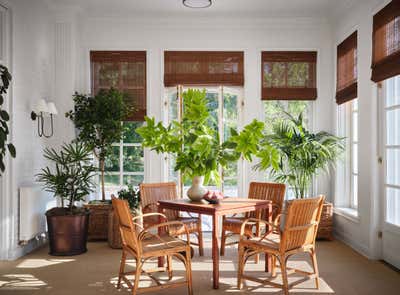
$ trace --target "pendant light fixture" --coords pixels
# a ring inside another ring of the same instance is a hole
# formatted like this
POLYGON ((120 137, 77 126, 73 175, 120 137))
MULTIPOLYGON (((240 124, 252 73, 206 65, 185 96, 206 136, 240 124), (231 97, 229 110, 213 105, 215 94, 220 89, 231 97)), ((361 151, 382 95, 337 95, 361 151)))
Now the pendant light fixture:
POLYGON ((183 0, 183 5, 187 7, 194 8, 206 8, 211 6, 212 4, 212 0, 183 0))

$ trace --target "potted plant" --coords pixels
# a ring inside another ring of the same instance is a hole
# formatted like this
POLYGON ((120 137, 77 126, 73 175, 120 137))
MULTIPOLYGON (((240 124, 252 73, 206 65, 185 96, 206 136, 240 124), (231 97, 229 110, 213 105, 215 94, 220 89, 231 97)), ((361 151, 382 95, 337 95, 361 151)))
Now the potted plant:
POLYGON ((89 146, 98 160, 100 173, 101 201, 93 201, 86 205, 91 211, 92 215, 89 227, 89 240, 106 240, 108 233, 108 217, 111 206, 111 202, 106 200, 104 183, 105 165, 106 157, 112 153, 112 144, 120 141, 123 133, 123 127, 122 123, 127 117, 130 111, 124 102, 125 95, 116 89, 111 88, 107 90, 101 90, 97 95, 93 96, 75 93, 73 99, 75 104, 74 109, 66 113, 66 117, 70 118, 73 121, 78 132, 77 140, 89 146))
POLYGON ((7 93, 12 77, 8 70, 5 66, 0 64, 0 171, 3 172, 5 171, 5 166, 4 159, 6 155, 7 151, 8 151, 12 158, 16 158, 16 149, 12 143, 7 143, 7 138, 9 134, 8 121, 11 119, 7 111, 3 109, 4 97, 7 93))
MULTIPOLYGON (((140 210, 140 191, 139 187, 135 187, 130 184, 125 188, 121 189, 118 193, 118 198, 122 199, 127 201, 132 212, 135 216, 140 210)), ((121 239, 119 229, 119 223, 117 217, 112 210, 109 215, 108 245, 112 248, 118 248, 118 249, 122 247, 121 239)))
MULTIPOLYGON (((233 139, 237 143, 249 142, 250 144, 241 148, 240 152, 250 154, 256 150, 254 154, 261 160, 255 167, 256 169, 269 171, 270 175, 274 181, 287 184, 294 192, 295 198, 306 198, 314 176, 322 172, 328 172, 335 164, 340 155, 344 152, 345 148, 344 139, 323 131, 316 133, 309 131, 304 124, 302 113, 296 118, 286 113, 287 118, 283 120, 272 123, 272 133, 267 134, 244 131, 233 139)), ((320 225, 319 232, 327 232, 327 237, 330 238, 332 226, 332 204, 326 202, 320 225)))
POLYGON ((76 203, 83 200, 89 193, 93 191, 94 186, 92 178, 96 169, 90 164, 91 158, 91 149, 81 143, 71 143, 63 145, 60 151, 47 147, 44 151, 44 157, 54 163, 53 167, 49 167, 43 168, 37 176, 37 180, 42 183, 46 191, 52 192, 55 197, 61 198, 61 207, 52 208, 46 212, 49 236, 50 255, 75 255, 83 253, 87 251, 86 245, 88 229, 89 216, 90 212, 86 209, 81 207, 77 207, 76 203))
POLYGON ((231 142, 220 143, 218 132, 212 127, 212 118, 207 105, 206 92, 198 90, 188 89, 183 95, 184 110, 181 122, 173 121, 166 127, 160 122, 156 123, 154 118, 145 118, 147 125, 140 127, 135 131, 143 138, 142 146, 150 148, 158 153, 164 153, 173 154, 176 158, 175 172, 180 170, 185 180, 192 179, 192 185, 187 193, 189 198, 194 201, 199 201, 208 192, 202 185, 212 180, 218 184, 221 182, 218 169, 220 167, 225 168, 230 161, 234 161, 239 158, 239 154, 235 152, 231 142))

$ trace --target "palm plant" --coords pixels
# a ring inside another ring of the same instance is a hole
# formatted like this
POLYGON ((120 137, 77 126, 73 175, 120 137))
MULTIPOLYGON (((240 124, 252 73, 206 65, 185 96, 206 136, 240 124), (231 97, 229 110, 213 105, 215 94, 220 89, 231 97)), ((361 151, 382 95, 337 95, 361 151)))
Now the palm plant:
POLYGON ((272 177, 275 181, 285 183, 294 189, 296 198, 305 198, 311 184, 313 176, 321 171, 328 172, 330 167, 333 167, 337 159, 343 152, 345 148, 344 139, 323 131, 316 133, 308 131, 304 123, 302 113, 296 118, 286 112, 287 118, 272 125, 272 133, 264 136, 259 145, 260 150, 255 154, 260 158, 260 162, 256 165, 255 169, 269 170, 272 177))
POLYGON ((61 150, 57 151, 52 148, 46 148, 44 151, 44 157, 55 164, 54 168, 47 167, 43 168, 37 176, 37 180, 43 184, 46 191, 54 193, 54 196, 62 199, 62 205, 64 208, 64 200, 68 200, 68 212, 73 215, 75 202, 84 200, 84 199, 94 188, 94 184, 92 181, 96 168, 90 164, 91 160, 91 154, 92 150, 84 144, 75 142, 76 143, 64 144, 61 150))

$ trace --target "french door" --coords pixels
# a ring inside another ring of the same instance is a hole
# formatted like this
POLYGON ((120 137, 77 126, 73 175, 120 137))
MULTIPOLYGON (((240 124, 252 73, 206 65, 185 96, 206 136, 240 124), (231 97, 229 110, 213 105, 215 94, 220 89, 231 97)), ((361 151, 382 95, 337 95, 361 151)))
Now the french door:
POLYGON ((382 106, 382 148, 381 147, 382 154, 381 158, 382 166, 382 191, 383 201, 382 240, 382 254, 384 260, 400 269, 400 175, 400 75, 384 81, 382 89, 383 99, 381 100, 382 106))

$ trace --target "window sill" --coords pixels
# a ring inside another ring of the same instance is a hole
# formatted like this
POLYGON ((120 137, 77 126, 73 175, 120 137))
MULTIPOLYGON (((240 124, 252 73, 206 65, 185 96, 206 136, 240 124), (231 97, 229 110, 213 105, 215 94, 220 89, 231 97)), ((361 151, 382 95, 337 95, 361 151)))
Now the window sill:
POLYGON ((359 214, 358 216, 358 211, 357 209, 342 207, 335 207, 334 209, 334 213, 347 219, 356 223, 359 223, 360 219, 359 214))

